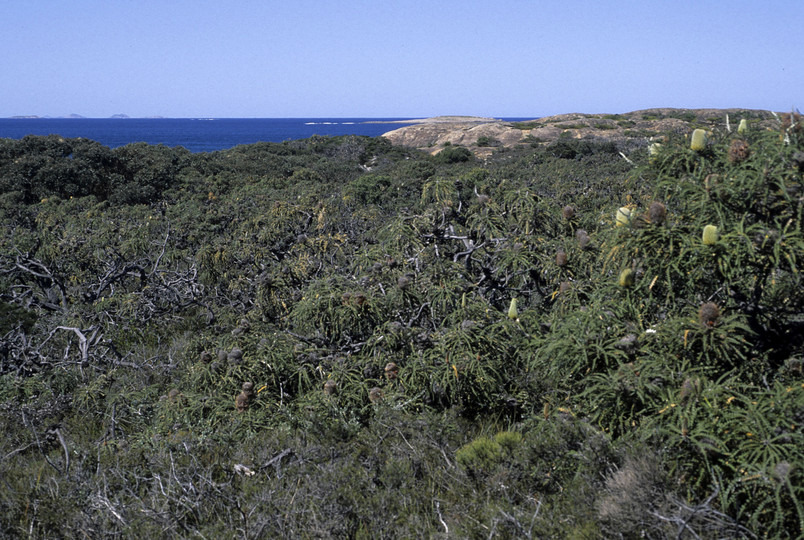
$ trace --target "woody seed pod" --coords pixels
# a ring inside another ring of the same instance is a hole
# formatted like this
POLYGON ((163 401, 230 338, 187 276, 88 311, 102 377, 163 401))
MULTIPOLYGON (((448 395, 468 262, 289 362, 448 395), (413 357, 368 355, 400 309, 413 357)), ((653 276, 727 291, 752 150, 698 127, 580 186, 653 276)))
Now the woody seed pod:
POLYGON ((653 201, 650 206, 648 214, 650 222, 654 224, 659 225, 663 224, 666 218, 666 206, 662 203, 658 201, 653 201))
POLYGON ((336 391, 337 387, 337 383, 333 380, 332 379, 328 379, 324 384, 323 390, 326 395, 334 395, 336 391))
POLYGON ((566 266, 568 261, 568 257, 564 251, 558 251, 555 257, 555 261, 557 266, 562 267, 566 266))
POLYGON ((369 399, 371 403, 376 404, 382 402, 383 398, 383 393, 381 388, 377 387, 373 387, 369 392, 369 399))
POLYGON ((720 310, 717 304, 713 302, 706 302, 700 306, 698 316, 700 324, 706 327, 714 327, 720 316, 720 310))
POLYGON ((397 365, 393 362, 390 362, 385 365, 384 372, 386 377, 389 381, 397 378, 399 370, 397 365))
POLYGON ((573 218, 575 214, 575 209, 570 205, 566 205, 562 210, 562 214, 564 218, 564 219, 569 220, 573 218))
POLYGON ((739 163, 745 160, 749 157, 751 152, 748 143, 740 139, 734 139, 730 145, 728 153, 729 161, 733 163, 739 163))

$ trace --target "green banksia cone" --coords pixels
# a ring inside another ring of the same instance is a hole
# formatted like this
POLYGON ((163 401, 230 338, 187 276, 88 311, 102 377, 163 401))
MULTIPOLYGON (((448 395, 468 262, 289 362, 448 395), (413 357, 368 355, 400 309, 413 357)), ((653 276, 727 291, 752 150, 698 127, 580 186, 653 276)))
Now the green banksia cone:
POLYGON ((703 326, 711 328, 716 324, 720 316, 720 310, 717 304, 713 302, 706 302, 700 306, 698 314, 699 321, 703 326))
POLYGON ((741 119, 739 123, 737 131, 739 134, 743 134, 747 132, 748 128, 747 120, 745 119, 741 119))
POLYGON ((516 298, 512 298, 508 312, 508 317, 511 319, 517 319, 519 315, 518 313, 517 306, 517 302, 516 298))
POLYGON ((616 226, 623 226, 629 224, 632 216, 632 212, 630 208, 626 207, 622 207, 617 210, 615 217, 616 221, 616 226))
POLYGON ((619 285, 624 288, 632 287, 635 282, 635 275, 633 269, 627 268, 629 269, 625 269, 620 273, 618 281, 619 285))
POLYGON ((730 162, 735 163, 739 163, 745 160, 749 157, 751 152, 748 143, 740 139, 736 139, 731 142, 728 152, 728 157, 730 162))
POLYGON ((666 218, 666 206, 662 203, 658 201, 653 201, 650 206, 648 214, 650 222, 654 224, 659 225, 663 224, 666 218))
POLYGON ((719 234, 718 227, 714 225, 709 224, 704 227, 702 235, 702 240, 705 245, 713 245, 717 243, 719 238, 719 234))
POLYGON ((569 220, 573 218, 575 214, 575 210, 572 206, 568 205, 566 205, 562 210, 562 214, 565 219, 569 220))
POLYGON ((695 129, 692 134, 691 143, 690 148, 695 151, 702 151, 706 148, 707 138, 706 131, 702 129, 695 129))

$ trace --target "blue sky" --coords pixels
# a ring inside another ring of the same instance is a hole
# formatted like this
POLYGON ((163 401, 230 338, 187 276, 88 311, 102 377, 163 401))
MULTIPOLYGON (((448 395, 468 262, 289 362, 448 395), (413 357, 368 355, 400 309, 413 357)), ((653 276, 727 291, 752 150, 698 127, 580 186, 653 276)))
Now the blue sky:
POLYGON ((8 0, 0 5, 0 117, 19 115, 64 115, 72 113, 104 118, 121 112, 133 116, 206 117, 415 117, 453 114, 504 117, 533 117, 572 112, 617 113, 652 107, 736 107, 779 110, 804 109, 804 0, 535 1, 531 0, 337 0, 228 1, 182 0, 8 0))

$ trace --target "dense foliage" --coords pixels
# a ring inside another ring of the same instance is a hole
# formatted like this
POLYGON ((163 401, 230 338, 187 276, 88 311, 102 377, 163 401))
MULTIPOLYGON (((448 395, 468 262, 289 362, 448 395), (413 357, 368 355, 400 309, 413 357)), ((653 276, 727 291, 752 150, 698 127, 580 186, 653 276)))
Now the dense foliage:
POLYGON ((661 144, 621 154, 616 145, 570 140, 500 149, 483 163, 461 147, 448 147, 436 157, 392 146, 383 139, 340 137, 244 146, 207 154, 139 143, 112 150, 91 141, 50 136, 0 141, 0 427, 0 528, 7 537, 334 537, 599 538, 798 537, 804 528, 804 288, 801 277, 804 144, 799 118, 790 116, 774 132, 710 126, 703 148, 692 150, 686 133, 669 135, 661 144))

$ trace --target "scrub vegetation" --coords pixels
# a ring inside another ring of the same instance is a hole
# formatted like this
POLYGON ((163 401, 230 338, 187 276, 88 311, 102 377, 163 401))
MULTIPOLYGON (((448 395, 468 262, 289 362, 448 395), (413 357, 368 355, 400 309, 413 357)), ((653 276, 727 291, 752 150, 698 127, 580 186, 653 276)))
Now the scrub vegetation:
POLYGON ((376 139, 350 136, 247 145, 210 154, 138 143, 112 150, 92 141, 51 136, 0 140, 0 529, 5 537, 64 538, 320 538, 800 538, 804 522, 804 286, 801 275, 804 148, 801 117, 785 114, 774 131, 720 125, 701 136, 675 133, 623 155, 615 144, 570 139, 498 149, 484 162, 457 146, 433 156, 376 139))

